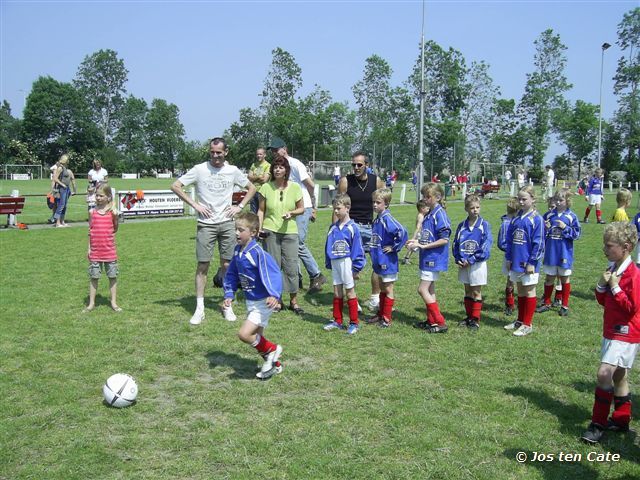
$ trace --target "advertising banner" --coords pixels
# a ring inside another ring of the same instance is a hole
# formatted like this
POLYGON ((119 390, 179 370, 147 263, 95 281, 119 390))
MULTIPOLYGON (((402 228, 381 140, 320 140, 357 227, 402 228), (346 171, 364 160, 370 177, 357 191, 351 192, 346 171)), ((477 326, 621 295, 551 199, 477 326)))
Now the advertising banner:
POLYGON ((117 191, 118 209, 123 217, 159 216, 184 215, 184 206, 183 202, 176 194, 169 190, 140 190, 136 191, 117 191))

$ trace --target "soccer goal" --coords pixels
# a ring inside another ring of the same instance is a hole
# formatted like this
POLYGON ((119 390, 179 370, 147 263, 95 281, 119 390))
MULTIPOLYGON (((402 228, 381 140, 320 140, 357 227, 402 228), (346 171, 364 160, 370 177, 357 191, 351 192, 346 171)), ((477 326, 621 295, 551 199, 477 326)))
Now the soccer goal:
POLYGON ((339 175, 344 176, 352 172, 351 161, 313 161, 309 163, 309 167, 313 180, 333 180, 336 169, 338 167, 340 171, 339 175))
POLYGON ((5 164, 2 169, 3 173, 3 179, 8 180, 22 180, 43 179, 43 169, 41 165, 33 165, 11 164, 5 164))

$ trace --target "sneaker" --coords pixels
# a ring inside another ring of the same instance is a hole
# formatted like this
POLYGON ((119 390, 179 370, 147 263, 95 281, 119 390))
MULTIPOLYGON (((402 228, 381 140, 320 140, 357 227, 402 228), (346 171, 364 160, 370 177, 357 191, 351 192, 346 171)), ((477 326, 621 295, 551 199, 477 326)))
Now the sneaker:
POLYGON ((602 220, 598 220, 597 223, 598 224, 606 224, 606 222, 602 220))
POLYGON ((354 323, 351 323, 347 329, 347 334, 349 335, 353 335, 357 333, 359 329, 359 325, 354 323))
POLYGON ((563 307, 565 306, 561 307, 559 311, 558 310, 558 315, 563 317, 568 316, 569 312, 569 311, 568 307, 563 307))
POLYGON ((529 334, 533 331, 533 328, 524 324, 521 324, 520 327, 513 332, 513 335, 518 337, 525 336, 529 334))
POLYGON ((562 306, 562 302, 561 299, 557 298, 555 298, 552 303, 552 307, 560 307, 562 306))
POLYGON ((261 380, 267 380, 273 376, 282 373, 283 369, 283 368, 282 364, 279 365, 274 367, 269 371, 265 373, 261 372, 260 370, 257 374, 256 372, 256 377, 261 380))
POLYGON ((380 316, 376 314, 376 315, 370 317, 366 319, 365 318, 365 323, 370 324, 376 324, 380 322, 381 321, 381 317, 380 316))
POLYGON ((470 318, 466 318, 464 319, 458 323, 458 326, 463 327, 468 327, 469 325, 470 318))
POLYGON ((311 279, 310 281, 310 285, 309 292, 317 292, 321 290, 323 285, 327 282, 327 280, 325 276, 321 273, 311 279))
POLYGON ((582 222, 583 223, 589 223, 589 222, 588 218, 585 217, 582 222))
POLYGON ((261 374, 265 374, 274 368, 274 364, 279 358, 282 353, 283 349, 280 345, 276 345, 275 349, 267 354, 265 361, 261 368, 261 374))
POLYGON ((379 309, 379 298, 376 297, 375 299, 370 299, 367 306, 368 306, 369 310, 373 312, 377 312, 379 309))
POLYGON ((615 432, 619 432, 624 433, 629 431, 629 426, 628 424, 624 425, 621 425, 616 423, 610 418, 609 418, 606 430, 615 432))
POLYGON ((204 309, 201 310, 197 309, 196 310, 192 317, 191 318, 189 323, 192 325, 199 325, 205 318, 205 314, 204 309))
POLYGON ((592 422, 591 422, 587 430, 582 434, 581 439, 585 442, 591 444, 595 444, 600 442, 604 434, 604 428, 601 426, 592 422))
POLYGON ((522 324, 523 323, 519 321, 515 321, 513 322, 508 324, 503 327, 506 330, 517 330, 522 324))
POLYGON ((552 308, 550 304, 544 304, 536 308, 535 312, 538 313, 543 313, 551 310, 552 308))
POLYGON ((480 330, 479 329, 479 324, 477 320, 471 319, 468 323, 468 328, 474 331, 480 330))
POLYGON ((233 311, 232 307, 230 306, 228 307, 222 307, 222 312, 224 317, 226 321, 232 322, 237 320, 237 317, 233 311))
POLYGON ((510 306, 505 306, 504 314, 505 316, 509 316, 513 315, 514 311, 514 308, 510 306))
POLYGON ((391 322, 383 319, 378 323, 378 327, 383 328, 388 328, 391 326, 391 322))
POLYGON ((329 331, 336 329, 344 329, 344 327, 342 324, 335 322, 337 321, 332 321, 324 326, 322 330, 329 331))
POLYGON ((445 325, 432 324, 434 325, 429 325, 427 329, 426 330, 427 333, 445 333, 448 331, 448 327, 445 325))

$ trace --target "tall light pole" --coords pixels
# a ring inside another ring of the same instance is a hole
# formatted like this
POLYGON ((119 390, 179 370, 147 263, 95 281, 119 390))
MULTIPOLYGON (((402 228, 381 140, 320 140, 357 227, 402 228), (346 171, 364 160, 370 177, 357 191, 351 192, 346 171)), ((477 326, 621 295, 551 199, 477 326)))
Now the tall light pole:
MULTIPOLYGON (((424 108, 426 91, 425 93, 424 64, 424 28, 425 2, 423 0, 422 5, 422 19, 421 42, 421 75, 420 98, 420 110, 419 133, 419 147, 418 170, 418 179, 416 191, 416 201, 420 200, 420 194, 424 181, 424 108)), ((432 161, 432 171, 433 169, 433 159, 432 161)))
POLYGON ((602 126, 602 97, 603 75, 603 65, 604 53, 611 45, 605 42, 601 47, 601 67, 600 90, 600 95, 599 118, 598 143, 598 167, 601 168, 601 148, 602 126))

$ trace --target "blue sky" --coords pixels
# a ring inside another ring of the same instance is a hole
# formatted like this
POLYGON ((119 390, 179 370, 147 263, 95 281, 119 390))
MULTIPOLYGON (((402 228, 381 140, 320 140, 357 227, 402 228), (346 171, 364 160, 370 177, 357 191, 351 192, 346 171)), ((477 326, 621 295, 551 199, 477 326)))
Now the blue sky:
MULTIPOLYGON (((60 81, 71 81, 84 57, 100 49, 115 49, 129 70, 128 93, 147 99, 162 98, 178 105, 188 138, 202 140, 221 133, 237 118, 240 108, 258 106, 261 88, 270 64, 272 50, 278 46, 292 53, 302 70, 305 94, 316 84, 330 91, 334 99, 352 101, 351 86, 361 78, 365 59, 375 53, 386 59, 394 70, 393 84, 400 84, 406 79, 419 53, 422 1, 282 1, 183 1, 22 1, 0 0, 0 98, 10 101, 15 116, 21 116, 25 94, 40 75, 49 75, 60 81)), ((546 28, 552 28, 568 48, 567 78, 574 85, 567 97, 599 104, 601 45, 605 41, 613 45, 604 55, 603 112, 607 119, 615 109, 612 78, 621 52, 615 44, 617 27, 624 13, 638 6, 638 1, 426 1, 425 38, 461 51, 468 62, 485 60, 504 97, 520 99, 528 73, 533 69, 534 41, 546 28)))

